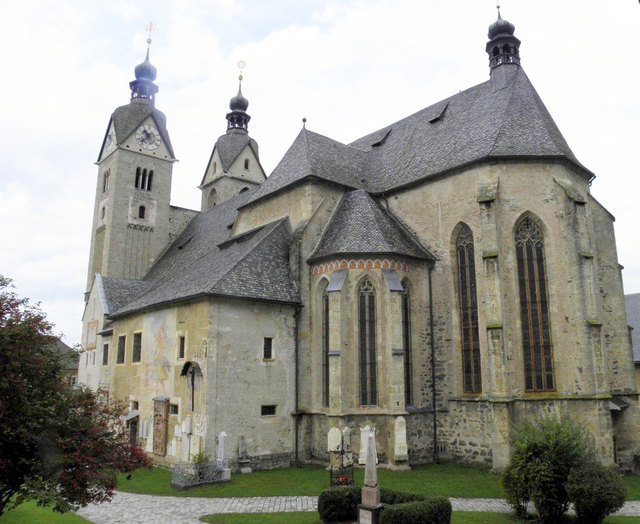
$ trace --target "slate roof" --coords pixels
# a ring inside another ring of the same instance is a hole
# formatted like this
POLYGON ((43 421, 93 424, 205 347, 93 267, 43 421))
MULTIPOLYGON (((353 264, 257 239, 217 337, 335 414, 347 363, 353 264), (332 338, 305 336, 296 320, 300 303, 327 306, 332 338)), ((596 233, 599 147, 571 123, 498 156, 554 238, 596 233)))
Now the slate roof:
POLYGON ((111 314, 112 318, 163 304, 206 295, 238 297, 286 303, 299 303, 298 291, 291 277, 289 265, 289 246, 293 238, 288 218, 281 219, 229 239, 229 231, 237 216, 237 207, 250 197, 251 190, 197 215, 145 276, 141 285, 147 286, 141 293, 111 314))
POLYGON ((104 145, 111 123, 113 123, 116 136, 116 143, 121 144, 129 137, 148 116, 152 116, 156 124, 163 141, 169 152, 172 158, 175 158, 168 132, 166 126, 166 116, 153 105, 150 100, 142 98, 134 98, 126 105, 118 107, 112 114, 98 158, 100 159, 104 145))
POLYGON ((632 294, 625 295, 625 299, 627 318, 628 323, 633 329, 631 333, 634 360, 636 363, 640 363, 640 293, 632 294))
POLYGON ((507 66, 505 82, 500 86, 491 79, 426 108, 406 118, 346 145, 303 129, 272 174, 248 203, 267 196, 310 177, 315 177, 353 189, 361 188, 373 193, 388 192, 449 171, 484 160, 497 159, 517 159, 556 158, 568 161, 589 178, 595 176, 578 162, 522 68, 515 66, 507 66))
MULTIPOLYGON (((207 170, 216 149, 220 158, 222 170, 226 172, 244 149, 249 145, 259 163, 259 151, 257 142, 249 136, 247 132, 242 129, 233 128, 228 130, 226 134, 220 136, 216 142, 213 149, 208 163, 207 164, 207 170)), ((201 183, 203 185, 206 175, 206 168, 201 183)))
POLYGON ((148 289, 152 283, 139 280, 129 280, 111 277, 106 277, 96 274, 96 282, 102 303, 104 313, 108 315, 116 311, 148 289))
POLYGON ((418 259, 435 260, 432 254, 425 248, 403 227, 397 219, 375 202, 365 190, 355 190, 345 194, 339 204, 309 260, 314 260, 338 254, 396 254, 418 259))

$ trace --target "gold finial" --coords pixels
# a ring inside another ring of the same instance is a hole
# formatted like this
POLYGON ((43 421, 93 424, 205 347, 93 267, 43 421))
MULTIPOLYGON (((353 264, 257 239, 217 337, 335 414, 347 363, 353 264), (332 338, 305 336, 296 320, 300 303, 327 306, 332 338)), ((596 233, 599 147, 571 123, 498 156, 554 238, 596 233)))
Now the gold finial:
POLYGON ((148 33, 148 37, 146 41, 149 47, 152 42, 151 35, 152 31, 156 28, 156 24, 153 22, 148 22, 150 23, 146 24, 145 29, 148 33))

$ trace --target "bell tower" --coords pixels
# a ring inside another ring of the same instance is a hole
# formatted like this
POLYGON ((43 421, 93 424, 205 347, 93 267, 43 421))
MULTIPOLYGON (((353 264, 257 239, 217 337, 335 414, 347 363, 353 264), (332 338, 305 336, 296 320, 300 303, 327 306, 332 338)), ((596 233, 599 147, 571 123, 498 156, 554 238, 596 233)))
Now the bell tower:
POLYGON ((95 274, 126 279, 140 279, 146 272, 169 241, 169 224, 172 169, 175 159, 166 125, 166 116, 154 106, 158 87, 154 82, 158 71, 149 61, 149 48, 145 60, 135 67, 135 80, 130 82, 131 98, 128 104, 117 108, 111 116, 96 164, 98 169, 87 285, 87 292, 91 288, 95 274))
POLYGON ((201 183, 199 187, 202 191, 201 210, 204 211, 260 184, 267 178, 259 161, 258 143, 248 135, 248 125, 251 116, 246 112, 250 101, 242 95, 242 84, 243 76, 240 74, 238 92, 230 101, 229 106, 230 111, 226 114, 227 130, 225 134, 219 137, 215 144, 201 183))

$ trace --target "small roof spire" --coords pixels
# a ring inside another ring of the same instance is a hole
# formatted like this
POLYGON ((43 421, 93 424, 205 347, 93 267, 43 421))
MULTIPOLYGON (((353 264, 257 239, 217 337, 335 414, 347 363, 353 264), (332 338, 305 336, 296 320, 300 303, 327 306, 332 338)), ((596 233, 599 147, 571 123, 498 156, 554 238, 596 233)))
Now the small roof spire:
POLYGON ((146 56, 144 61, 136 66, 134 70, 136 79, 130 83, 130 88, 132 92, 131 99, 139 98, 144 99, 149 99, 153 104, 155 100, 155 95, 158 91, 158 87, 153 83, 157 75, 157 69, 151 64, 149 59, 150 53, 150 46, 152 41, 151 36, 151 32, 156 25, 151 22, 144 27, 148 31, 146 56))
POLYGON ((246 113, 249 103, 248 99, 244 97, 241 90, 243 77, 242 71, 246 66, 246 62, 242 60, 236 62, 240 72, 238 77, 239 83, 238 91, 237 95, 231 98, 229 105, 231 112, 226 115, 228 123, 227 132, 231 129, 241 129, 247 131, 250 118, 250 116, 246 113))
POLYGON ((520 65, 519 48, 521 41, 514 36, 515 26, 511 23, 501 17, 500 4, 496 5, 498 13, 497 20, 489 26, 488 35, 489 41, 486 46, 486 50, 489 55, 490 63, 490 69, 492 70, 496 67, 503 64, 513 64, 520 65))

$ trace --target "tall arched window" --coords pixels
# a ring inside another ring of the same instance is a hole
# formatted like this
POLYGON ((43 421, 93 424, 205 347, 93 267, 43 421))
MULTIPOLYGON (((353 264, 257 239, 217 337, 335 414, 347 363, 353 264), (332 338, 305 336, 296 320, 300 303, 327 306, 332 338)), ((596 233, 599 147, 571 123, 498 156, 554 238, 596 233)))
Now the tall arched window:
POLYGON ((410 297, 409 285, 407 279, 403 279, 402 284, 403 289, 402 296, 402 324, 403 348, 405 353, 404 368, 405 406, 413 405, 412 392, 412 368, 411 333, 411 320, 410 297))
POLYGON ((534 221, 527 217, 522 220, 518 226, 515 235, 521 316, 525 381, 525 391, 547 391, 555 389, 553 371, 553 364, 548 305, 548 297, 543 234, 540 228, 534 221))
POLYGON ((359 342, 360 364, 360 387, 361 405, 377 405, 376 366, 376 327, 375 304, 375 291, 371 282, 367 279, 360 284, 358 291, 359 297, 359 342))
POLYGON ((471 230, 467 225, 463 225, 456 239, 457 277, 460 315, 463 374, 463 389, 465 393, 478 393, 482 391, 478 320, 478 313, 473 242, 473 235, 471 230))
POLYGON ((321 300, 322 312, 322 382, 323 404, 325 407, 329 406, 329 350, 330 338, 329 305, 329 296, 325 287, 323 291, 321 300))

